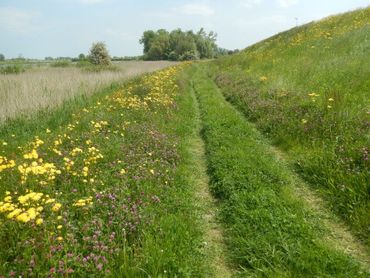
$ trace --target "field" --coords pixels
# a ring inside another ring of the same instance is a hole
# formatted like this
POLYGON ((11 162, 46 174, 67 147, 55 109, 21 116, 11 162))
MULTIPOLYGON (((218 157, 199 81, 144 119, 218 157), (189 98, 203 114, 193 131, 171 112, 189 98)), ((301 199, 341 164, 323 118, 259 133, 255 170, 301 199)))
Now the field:
POLYGON ((75 66, 61 67, 53 67, 42 65, 24 66, 27 68, 26 72, 19 74, 0 75, 0 122, 7 118, 11 118, 20 114, 28 114, 41 108, 51 107, 61 104, 64 100, 83 95, 90 95, 105 88, 114 82, 119 82, 146 72, 150 72, 156 70, 169 66, 172 62, 160 61, 151 62, 135 61, 120 62, 115 64, 114 70, 108 70, 97 72, 89 72, 75 66))
POLYGON ((65 68, 32 68, 21 74, 0 76, 0 98, 8 103, 1 102, 3 119, 8 118, 0 127, 0 277, 284 277, 370 277, 368 149, 369 52, 370 8, 332 17, 284 32, 231 56, 203 62, 168 63, 164 62, 120 64, 120 71, 85 72, 73 66, 65 68))

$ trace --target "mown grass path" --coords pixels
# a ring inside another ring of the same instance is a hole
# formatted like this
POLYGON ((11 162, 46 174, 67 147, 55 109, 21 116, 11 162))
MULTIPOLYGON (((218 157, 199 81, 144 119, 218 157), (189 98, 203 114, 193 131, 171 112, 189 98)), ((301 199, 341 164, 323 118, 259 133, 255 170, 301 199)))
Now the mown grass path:
POLYGON ((218 206, 217 201, 211 194, 209 186, 209 177, 207 174, 207 163, 205 155, 205 146, 200 134, 202 126, 198 102, 196 98, 192 82, 188 79, 186 92, 191 95, 194 111, 194 133, 191 140, 189 140, 189 149, 192 153, 193 164, 189 169, 193 174, 188 176, 196 186, 195 201, 198 205, 203 221, 204 240, 204 244, 207 260, 207 264, 210 269, 209 277, 224 278, 232 277, 233 271, 228 265, 225 252, 226 251, 223 234, 223 230, 220 222, 218 218, 218 206))
POLYGON ((252 124, 248 123, 243 116, 226 101, 212 80, 207 77, 199 65, 195 65, 189 74, 193 80, 196 94, 199 104, 203 128, 202 135, 205 141, 206 154, 211 191, 220 201, 220 215, 224 225, 228 256, 240 276, 267 277, 363 277, 369 276, 368 265, 362 260, 356 259, 354 252, 344 252, 340 240, 335 240, 336 231, 332 232, 322 219, 322 215, 308 206, 305 200, 301 201, 302 195, 297 194, 294 176, 288 167, 278 159, 268 143, 252 124), (336 244, 326 239, 332 238, 336 244))

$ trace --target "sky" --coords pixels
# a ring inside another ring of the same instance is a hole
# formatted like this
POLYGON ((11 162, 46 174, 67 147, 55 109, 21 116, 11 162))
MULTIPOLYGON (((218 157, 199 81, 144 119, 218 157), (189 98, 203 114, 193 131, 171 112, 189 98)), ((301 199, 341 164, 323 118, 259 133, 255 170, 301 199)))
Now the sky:
POLYGON ((218 34, 217 42, 220 47, 231 49, 241 49, 277 33, 305 23, 331 15, 370 5, 370 0, 213 0, 158 0, 152 1, 144 0, 0 0, 0 52, 7 58, 22 56, 28 58, 43 58, 48 56, 57 57, 64 56, 75 57, 82 53, 87 54, 92 43, 98 41, 105 41, 111 56, 134 56, 142 54, 142 46, 138 42, 144 30, 155 30, 163 28, 169 30, 180 28, 184 30, 199 30, 202 26, 208 31, 214 31, 218 34))

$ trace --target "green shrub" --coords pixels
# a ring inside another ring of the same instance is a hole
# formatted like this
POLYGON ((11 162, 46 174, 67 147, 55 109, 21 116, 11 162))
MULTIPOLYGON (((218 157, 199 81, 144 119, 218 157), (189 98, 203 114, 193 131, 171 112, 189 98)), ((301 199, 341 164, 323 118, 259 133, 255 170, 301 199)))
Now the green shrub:
POLYGON ((3 74, 18 74, 24 72, 25 70, 23 66, 19 64, 14 64, 12 65, 8 65, 2 68, 0 68, 0 73, 3 74))
POLYGON ((60 61, 56 61, 50 64, 51 67, 67 67, 71 66, 72 62, 71 64, 71 61, 67 60, 58 60, 60 61))

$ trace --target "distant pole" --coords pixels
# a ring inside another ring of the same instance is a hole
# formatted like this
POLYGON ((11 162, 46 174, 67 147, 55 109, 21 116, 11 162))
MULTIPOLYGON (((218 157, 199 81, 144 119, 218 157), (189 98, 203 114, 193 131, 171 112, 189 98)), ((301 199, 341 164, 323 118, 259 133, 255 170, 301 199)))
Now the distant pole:
POLYGON ((299 18, 295 17, 296 25, 297 28, 298 26, 298 19, 299 18))

